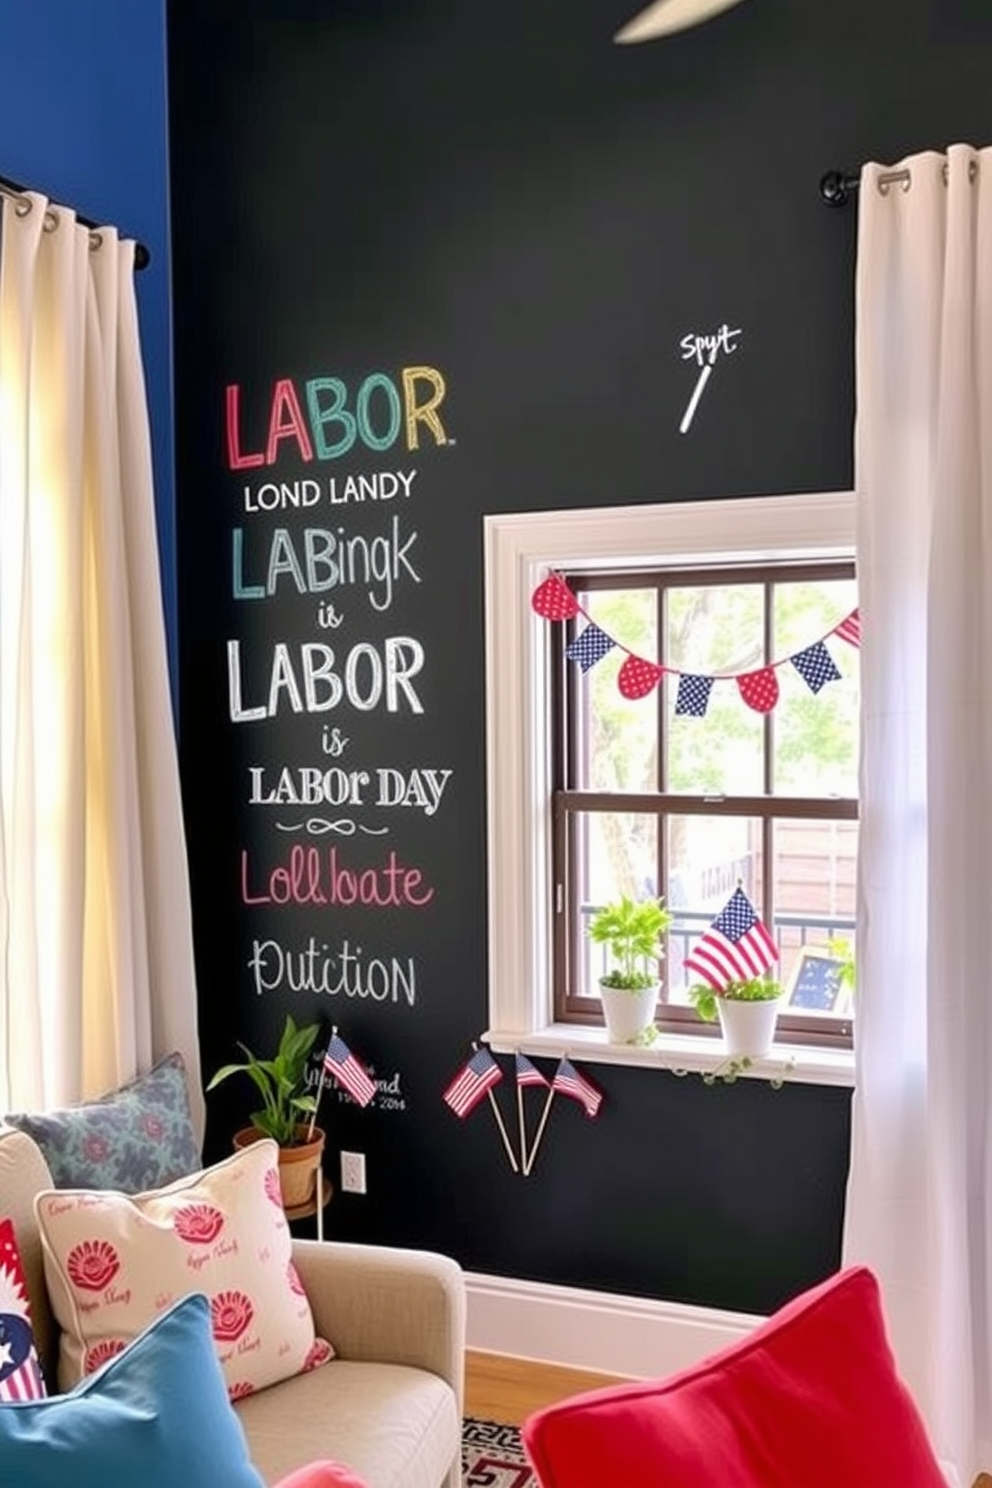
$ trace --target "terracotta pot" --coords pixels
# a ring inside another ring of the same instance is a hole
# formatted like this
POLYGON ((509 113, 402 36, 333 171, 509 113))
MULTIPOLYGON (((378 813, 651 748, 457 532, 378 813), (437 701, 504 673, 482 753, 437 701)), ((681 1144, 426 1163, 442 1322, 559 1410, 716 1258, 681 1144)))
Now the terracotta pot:
MULTIPOLYGON (((314 1201, 317 1177, 325 1144, 325 1132, 315 1127, 312 1138, 308 1138, 308 1126, 302 1125, 297 1128, 297 1143, 291 1146, 280 1146, 278 1150, 278 1167, 283 1207, 287 1210, 299 1208, 314 1201)), ((237 1151, 265 1138, 265 1134, 255 1127, 248 1127, 234 1133, 233 1146, 237 1151)))

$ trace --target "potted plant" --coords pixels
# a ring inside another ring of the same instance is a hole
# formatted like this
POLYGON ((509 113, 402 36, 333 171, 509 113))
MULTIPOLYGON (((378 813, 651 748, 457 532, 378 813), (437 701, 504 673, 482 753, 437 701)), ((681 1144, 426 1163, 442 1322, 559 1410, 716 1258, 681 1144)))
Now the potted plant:
POLYGON ((243 1042, 238 1044, 247 1056, 246 1062, 228 1064, 217 1070, 206 1087, 209 1092, 233 1074, 244 1073, 253 1081, 262 1097, 263 1106, 250 1114, 251 1125, 236 1132, 233 1139, 234 1148, 241 1148, 266 1136, 273 1138, 279 1146, 279 1174, 284 1208, 291 1211, 313 1202, 326 1133, 303 1119, 316 1114, 316 1100, 307 1090, 308 1061, 319 1031, 319 1023, 298 1027, 288 1014, 274 1057, 270 1059, 259 1058, 243 1042))
POLYGON ((781 983, 769 977, 761 976, 748 979, 732 979, 719 989, 707 984, 690 985, 687 994, 703 1021, 714 1022, 719 1019, 728 1055, 754 1058, 767 1055, 772 1046, 779 1007, 783 992, 781 983))
POLYGON ((853 998, 856 984, 856 957, 852 941, 846 937, 832 937, 828 942, 828 951, 839 961, 838 974, 840 985, 845 989, 849 999, 853 998))
POLYGON ((608 1036, 612 1043, 629 1043, 635 1041, 653 1026, 659 987, 658 963, 664 955, 662 937, 674 918, 658 898, 634 900, 625 895, 595 912, 587 927, 587 935, 595 943, 605 946, 612 960, 612 967, 598 980, 608 1036))

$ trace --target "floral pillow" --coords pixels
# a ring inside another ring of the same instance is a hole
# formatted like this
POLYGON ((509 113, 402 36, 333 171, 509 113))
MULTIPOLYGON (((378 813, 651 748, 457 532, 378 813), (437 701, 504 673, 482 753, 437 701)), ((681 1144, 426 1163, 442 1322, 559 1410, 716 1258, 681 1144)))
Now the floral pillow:
POLYGON ((275 1141, 263 1139, 217 1164, 156 1191, 130 1196, 110 1191, 57 1190, 41 1192, 35 1200, 48 1292, 60 1328, 59 1386, 65 1391, 125 1348, 162 1312, 193 1291, 205 1293, 209 1301, 212 1335, 232 1400, 324 1363, 334 1353, 329 1344, 316 1337, 310 1305, 292 1259, 292 1241, 281 1202, 275 1141))
POLYGON ((0 1218, 0 1402, 45 1399, 46 1391, 33 1337, 27 1287, 12 1220, 0 1218))
POLYGON ((41 1114, 11 1113, 3 1119, 32 1137, 44 1154, 56 1188, 111 1188, 130 1195, 161 1186, 200 1169, 202 1160, 191 1116, 184 1060, 178 1052, 161 1059, 150 1071, 96 1101, 41 1114))

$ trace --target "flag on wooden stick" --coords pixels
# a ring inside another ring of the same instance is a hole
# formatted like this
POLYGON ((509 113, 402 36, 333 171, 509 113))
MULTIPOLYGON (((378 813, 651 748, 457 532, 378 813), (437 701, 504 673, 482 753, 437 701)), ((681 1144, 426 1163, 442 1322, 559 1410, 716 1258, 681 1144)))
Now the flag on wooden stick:
POLYGON ((525 1177, 529 1175, 529 1169, 523 1099, 523 1091, 527 1086, 548 1087, 549 1083, 539 1069, 524 1055, 518 1052, 515 1056, 515 1063, 517 1087, 517 1101, 521 1167, 525 1177))
POLYGON ((324 1071, 337 1080, 360 1106, 365 1107, 374 1098, 376 1087, 366 1071, 341 1037, 334 1032, 324 1056, 324 1071))
POLYGON ((601 1092, 563 1055, 555 1073, 548 1087, 548 1093, 531 1149, 524 1168, 524 1174, 529 1177, 543 1136, 555 1095, 560 1093, 578 1101, 583 1107, 588 1117, 596 1117, 603 1098, 601 1092))
POLYGON ((602 1093, 563 1056, 552 1080, 552 1090, 576 1100, 582 1104, 588 1117, 592 1118, 596 1116, 603 1098, 602 1093))
POLYGON ((475 1052, 450 1083, 443 1095, 443 1099, 460 1119, 464 1119, 475 1107, 483 1097, 487 1096, 513 1172, 519 1172, 517 1160, 510 1143, 503 1119, 493 1093, 493 1087, 503 1079, 502 1071, 489 1050, 473 1045, 475 1052))
POLYGON ((471 1057, 450 1083, 443 1096, 444 1100, 460 1119, 466 1117, 491 1088, 500 1082, 503 1077, 501 1070, 488 1049, 479 1049, 471 1057))

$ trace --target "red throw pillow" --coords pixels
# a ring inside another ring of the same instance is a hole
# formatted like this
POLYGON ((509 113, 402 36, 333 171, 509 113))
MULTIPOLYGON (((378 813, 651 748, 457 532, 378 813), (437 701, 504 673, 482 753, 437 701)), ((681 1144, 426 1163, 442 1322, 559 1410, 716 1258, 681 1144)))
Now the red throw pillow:
POLYGON ((46 1392, 33 1338, 27 1287, 12 1220, 0 1218, 0 1402, 44 1399, 46 1392))
POLYGON ((341 1464, 330 1460, 315 1462, 296 1470, 277 1484, 274 1488, 367 1488, 366 1482, 341 1464))
POLYGON ((886 1335, 878 1284, 871 1271, 859 1266, 840 1273, 786 1305, 737 1344, 668 1379, 625 1384, 585 1394, 541 1410, 523 1423, 523 1441, 544 1488, 783 1488, 911 1488, 947 1488, 929 1443, 922 1418, 897 1372, 886 1335))

